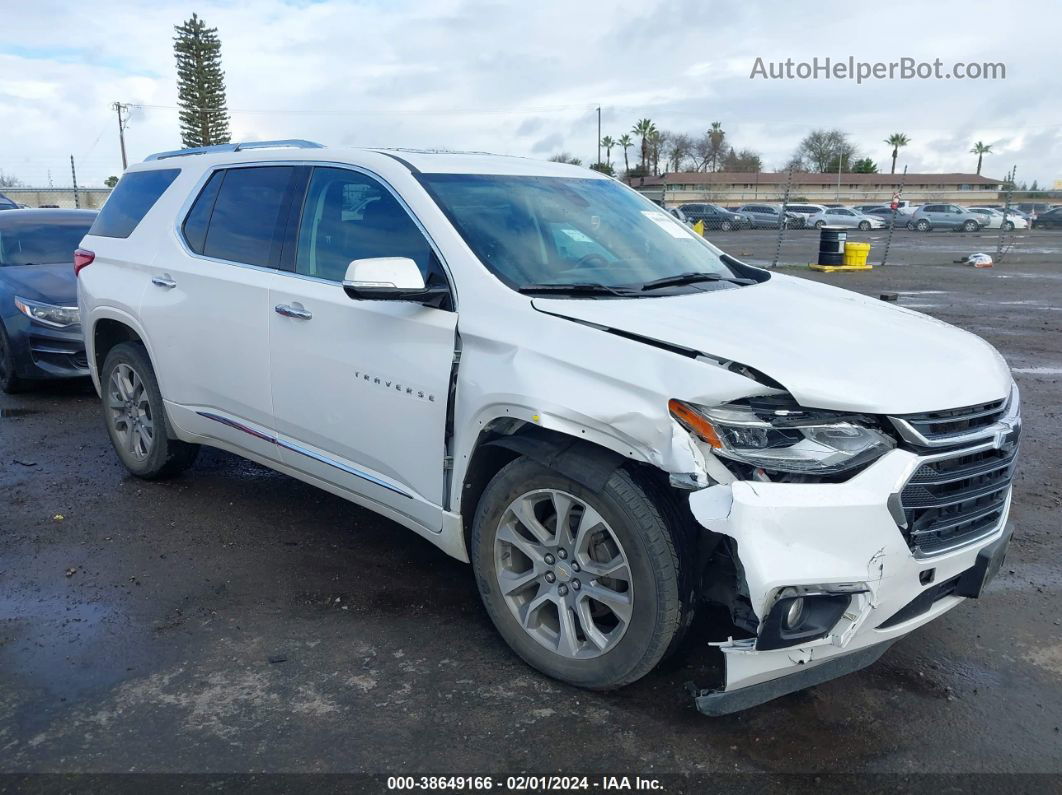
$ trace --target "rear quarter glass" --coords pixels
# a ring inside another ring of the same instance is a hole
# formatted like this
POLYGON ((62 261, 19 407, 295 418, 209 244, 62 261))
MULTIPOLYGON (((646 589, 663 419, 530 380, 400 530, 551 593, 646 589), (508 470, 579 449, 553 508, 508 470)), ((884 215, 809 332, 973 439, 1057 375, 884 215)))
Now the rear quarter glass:
POLYGON ((180 169, 163 169, 128 173, 124 175, 107 200, 89 231, 89 235, 117 238, 128 238, 146 214, 180 173, 180 169))

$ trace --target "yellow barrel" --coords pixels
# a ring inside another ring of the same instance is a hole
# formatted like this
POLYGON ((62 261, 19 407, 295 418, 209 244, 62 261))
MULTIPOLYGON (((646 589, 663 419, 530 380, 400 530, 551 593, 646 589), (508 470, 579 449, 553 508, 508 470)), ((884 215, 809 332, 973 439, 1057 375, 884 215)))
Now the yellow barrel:
POLYGON ((844 265, 857 267, 866 266, 871 246, 869 243, 857 242, 846 242, 844 250, 844 265))

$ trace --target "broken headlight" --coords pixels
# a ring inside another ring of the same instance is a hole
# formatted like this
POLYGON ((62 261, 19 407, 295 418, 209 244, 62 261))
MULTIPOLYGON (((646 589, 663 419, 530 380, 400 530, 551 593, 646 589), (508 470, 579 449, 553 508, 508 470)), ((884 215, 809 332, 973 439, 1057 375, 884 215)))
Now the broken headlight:
POLYGON ((699 406, 676 400, 669 401, 669 409, 675 420, 710 446, 716 455, 769 471, 802 474, 836 474, 867 464, 895 447, 895 440, 878 428, 873 418, 836 412, 808 409, 783 401, 768 399, 758 402, 733 403, 715 407, 699 406))

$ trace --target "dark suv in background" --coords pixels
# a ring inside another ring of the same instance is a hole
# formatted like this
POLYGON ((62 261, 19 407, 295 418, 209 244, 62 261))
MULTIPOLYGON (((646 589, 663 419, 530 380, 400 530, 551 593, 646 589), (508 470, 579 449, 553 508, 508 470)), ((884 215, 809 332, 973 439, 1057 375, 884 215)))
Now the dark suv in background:
POLYGON ((712 229, 724 231, 729 231, 733 229, 743 229, 751 226, 751 221, 747 216, 727 210, 714 204, 706 203, 691 203, 682 205, 678 207, 692 224, 702 220, 706 229, 712 229))

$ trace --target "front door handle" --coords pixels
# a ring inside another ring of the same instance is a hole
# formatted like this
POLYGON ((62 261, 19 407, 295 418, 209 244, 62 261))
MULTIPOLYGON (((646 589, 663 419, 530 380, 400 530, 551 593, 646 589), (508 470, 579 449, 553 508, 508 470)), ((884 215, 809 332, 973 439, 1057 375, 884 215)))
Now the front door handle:
POLYGON ((156 276, 151 279, 153 284, 167 289, 171 289, 177 286, 177 282, 167 275, 163 276, 156 276))
POLYGON ((312 319, 312 314, 310 311, 300 307, 284 304, 279 304, 275 306, 275 311, 279 314, 284 316, 302 320, 307 320, 312 319))

